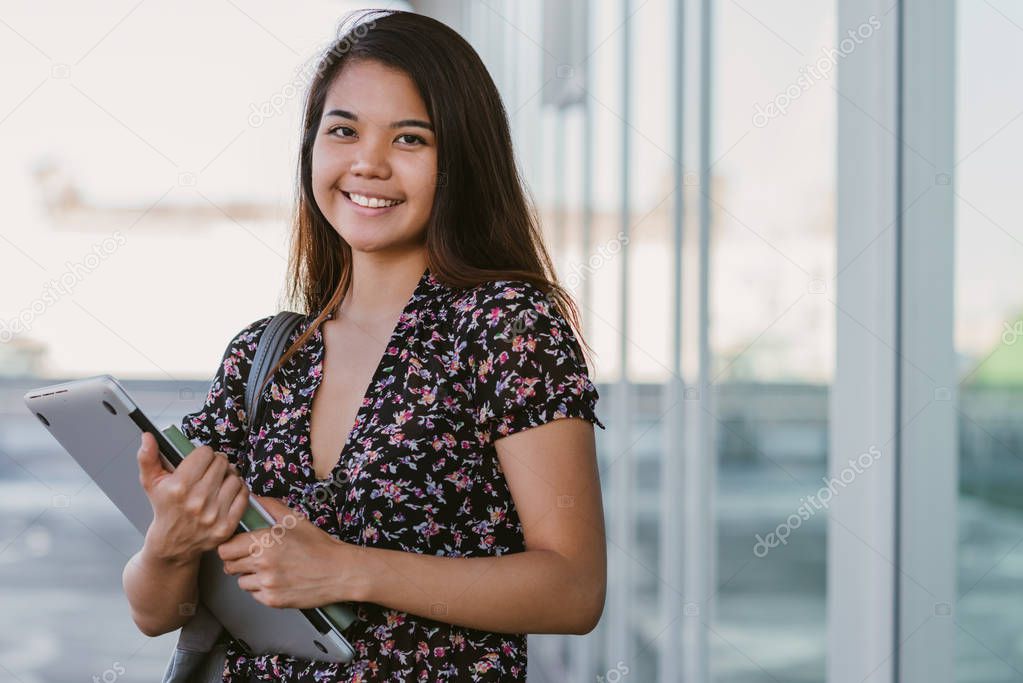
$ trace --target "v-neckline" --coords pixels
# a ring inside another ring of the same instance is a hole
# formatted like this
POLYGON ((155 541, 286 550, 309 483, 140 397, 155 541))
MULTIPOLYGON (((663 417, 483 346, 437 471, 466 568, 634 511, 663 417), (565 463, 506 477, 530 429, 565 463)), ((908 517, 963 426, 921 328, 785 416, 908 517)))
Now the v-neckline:
MULTIPOLYGON (((336 462, 324 478, 317 477, 312 451, 311 428, 311 419, 315 396, 323 380, 323 373, 326 354, 326 346, 322 332, 322 325, 316 329, 312 337, 317 345, 315 349, 318 359, 313 374, 313 385, 308 395, 309 404, 306 413, 306 432, 309 437, 304 453, 309 479, 316 485, 326 485, 335 479, 356 436, 365 424, 372 391, 382 377, 387 359, 400 353, 402 342, 406 339, 404 323, 430 278, 430 271, 428 267, 423 272, 417 284, 398 317, 393 327, 383 352, 378 360, 372 376, 360 400, 354 420, 343 443, 336 462), (394 346, 398 352, 392 355, 387 352, 394 346)), ((330 311, 324 321, 334 319, 334 311, 330 311)))

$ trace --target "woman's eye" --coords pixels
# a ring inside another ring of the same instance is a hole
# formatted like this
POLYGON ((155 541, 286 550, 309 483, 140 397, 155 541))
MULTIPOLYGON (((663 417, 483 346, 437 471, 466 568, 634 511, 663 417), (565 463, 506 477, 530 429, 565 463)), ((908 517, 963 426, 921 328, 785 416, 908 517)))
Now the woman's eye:
MULTIPOLYGON (((330 135, 341 138, 346 138, 353 137, 354 131, 351 127, 345 126, 335 126, 327 130, 327 134, 330 135), (338 131, 349 131, 349 134, 339 134, 338 131)), ((406 138, 405 144, 409 144, 416 143, 424 145, 426 144, 425 140, 420 136, 412 134, 403 134, 395 138, 399 140, 406 138)))
MULTIPOLYGON (((336 126, 330 129, 326 132, 331 135, 334 135, 336 131, 342 130, 347 130, 351 131, 352 129, 346 126, 336 126)), ((346 136, 336 136, 339 137, 349 137, 345 135, 346 136)))
POLYGON ((425 144, 425 140, 421 137, 417 135, 411 134, 404 134, 398 137, 400 138, 410 138, 414 141, 419 141, 417 142, 421 144, 425 144))

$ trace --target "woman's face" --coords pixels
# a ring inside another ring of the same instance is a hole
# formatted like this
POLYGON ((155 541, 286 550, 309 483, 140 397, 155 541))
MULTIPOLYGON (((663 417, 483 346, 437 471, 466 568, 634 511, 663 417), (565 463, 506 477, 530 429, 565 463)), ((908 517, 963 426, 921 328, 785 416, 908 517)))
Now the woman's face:
POLYGON ((360 61, 347 63, 329 87, 312 154, 312 182, 315 201, 323 214, 353 250, 368 252, 419 248, 432 207, 437 175, 436 141, 425 105, 412 81, 404 72, 374 61, 360 61))

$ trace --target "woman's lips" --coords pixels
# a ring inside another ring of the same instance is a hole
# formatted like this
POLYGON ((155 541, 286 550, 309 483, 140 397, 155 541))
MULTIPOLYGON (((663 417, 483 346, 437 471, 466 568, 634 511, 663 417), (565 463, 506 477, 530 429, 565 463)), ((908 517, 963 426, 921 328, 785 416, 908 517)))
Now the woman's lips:
POLYGON ((371 217, 378 216, 398 208, 404 204, 404 201, 400 203, 391 206, 374 208, 361 206, 353 201, 348 194, 342 191, 341 193, 349 207, 359 214, 371 217))

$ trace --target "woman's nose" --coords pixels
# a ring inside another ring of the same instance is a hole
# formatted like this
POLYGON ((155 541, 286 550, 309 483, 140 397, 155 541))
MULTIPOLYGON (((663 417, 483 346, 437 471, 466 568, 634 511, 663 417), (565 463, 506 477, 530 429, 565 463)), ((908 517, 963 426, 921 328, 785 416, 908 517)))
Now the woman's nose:
POLYGON ((386 178, 391 174, 387 158, 387 154, 383 144, 372 142, 364 142, 356 146, 355 155, 351 168, 351 172, 356 175, 386 178))

